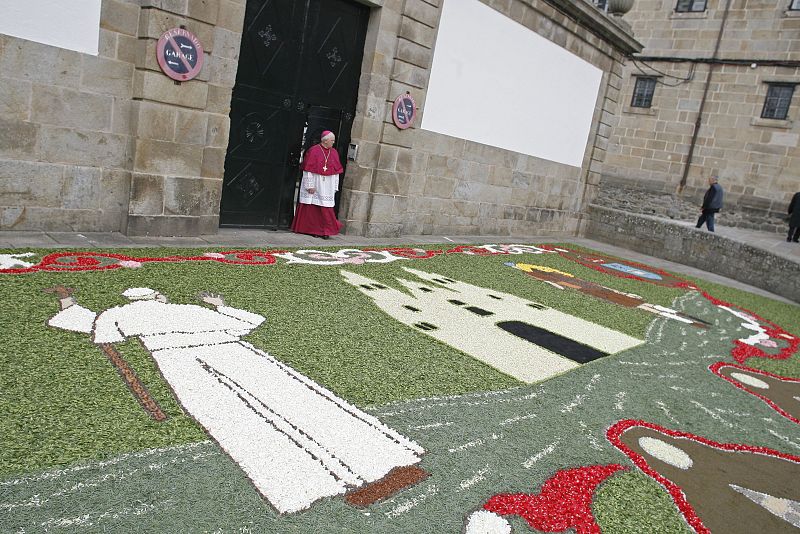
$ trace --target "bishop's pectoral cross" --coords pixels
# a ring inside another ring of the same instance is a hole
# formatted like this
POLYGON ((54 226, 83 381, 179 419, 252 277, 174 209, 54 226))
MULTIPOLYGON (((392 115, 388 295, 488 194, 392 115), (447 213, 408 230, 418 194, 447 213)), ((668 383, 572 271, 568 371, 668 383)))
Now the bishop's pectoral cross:
POLYGON ((323 171, 327 171, 328 169, 326 165, 325 165, 322 167, 323 171))

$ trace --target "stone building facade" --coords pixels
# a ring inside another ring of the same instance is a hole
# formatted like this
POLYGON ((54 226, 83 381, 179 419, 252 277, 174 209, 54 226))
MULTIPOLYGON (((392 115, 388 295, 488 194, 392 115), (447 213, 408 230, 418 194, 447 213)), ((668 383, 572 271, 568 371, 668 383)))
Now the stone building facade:
MULTIPOLYGON (((0 229, 30 230, 119 231, 132 235, 195 235, 217 232, 226 158, 231 138, 231 97, 237 78, 247 0, 101 0, 98 55, 92 55, 0 34, 0 229), (160 72, 156 59, 156 41, 165 30, 184 26, 199 38, 207 54, 198 78, 177 84, 160 72)), ((625 28, 582 0, 480 0, 490 7, 602 70, 602 79, 580 168, 421 129, 398 130, 391 120, 392 101, 399 93, 412 92, 424 118, 426 94, 443 0, 361 0, 370 9, 351 142, 359 146, 358 157, 348 165, 343 181, 339 214, 347 233, 372 236, 432 233, 463 234, 522 234, 579 231, 585 206, 595 197, 622 86, 624 56, 641 48, 625 28)))
POLYGON ((625 63, 620 108, 607 154, 597 205, 694 221, 710 174, 718 174, 726 193, 725 207, 717 219, 722 225, 785 232, 786 209, 793 193, 800 190, 800 91, 793 88, 800 83, 800 3, 791 1, 728 0, 686 1, 637 0, 630 12, 623 17, 646 48, 625 63), (783 97, 792 92, 786 118, 762 118, 770 86, 783 86, 783 97), (654 79, 651 106, 634 106, 634 92, 638 80, 654 79), (701 119, 692 150, 693 137, 699 114, 701 119))

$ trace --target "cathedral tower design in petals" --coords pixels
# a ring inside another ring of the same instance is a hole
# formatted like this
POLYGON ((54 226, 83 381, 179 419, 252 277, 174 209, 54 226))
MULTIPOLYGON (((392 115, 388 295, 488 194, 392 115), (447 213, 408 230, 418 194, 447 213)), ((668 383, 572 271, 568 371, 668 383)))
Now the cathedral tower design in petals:
POLYGON ((640 345, 643 341, 619 332, 524 299, 513 295, 457 281, 437 274, 404 268, 409 274, 416 276, 417 281, 397 279, 409 293, 387 287, 371 279, 349 271, 341 270, 344 279, 370 298, 379 308, 400 322, 458 349, 483 362, 526 383, 537 382, 576 368, 586 362, 640 345))

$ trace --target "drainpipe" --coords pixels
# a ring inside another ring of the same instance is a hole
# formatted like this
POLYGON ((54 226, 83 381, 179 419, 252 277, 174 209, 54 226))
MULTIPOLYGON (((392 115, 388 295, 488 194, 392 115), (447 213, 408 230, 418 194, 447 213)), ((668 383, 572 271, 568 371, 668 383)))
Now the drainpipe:
POLYGON ((709 89, 714 68, 717 64, 713 61, 719 58, 717 58, 725 26, 732 0, 727 0, 715 46, 711 59, 712 61, 709 65, 709 69, 695 124, 693 133, 679 186, 677 192, 681 194, 686 185, 689 172, 698 135, 702 120, 703 113, 709 89))

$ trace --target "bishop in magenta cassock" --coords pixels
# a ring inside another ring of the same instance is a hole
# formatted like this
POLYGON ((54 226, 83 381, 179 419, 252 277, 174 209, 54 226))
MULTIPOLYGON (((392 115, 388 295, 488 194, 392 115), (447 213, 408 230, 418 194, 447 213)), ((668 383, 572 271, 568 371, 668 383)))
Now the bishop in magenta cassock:
POLYGON ((335 235, 339 233, 341 226, 334 212, 335 194, 339 187, 339 175, 343 170, 337 151, 332 148, 336 138, 333 133, 327 130, 322 133, 321 142, 312 146, 306 151, 302 165, 303 174, 300 191, 299 200, 291 228, 296 233, 308 234, 326 239, 331 235, 335 235))

